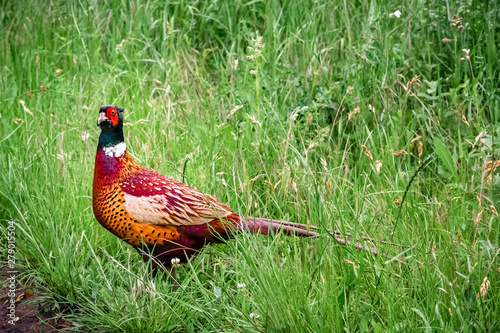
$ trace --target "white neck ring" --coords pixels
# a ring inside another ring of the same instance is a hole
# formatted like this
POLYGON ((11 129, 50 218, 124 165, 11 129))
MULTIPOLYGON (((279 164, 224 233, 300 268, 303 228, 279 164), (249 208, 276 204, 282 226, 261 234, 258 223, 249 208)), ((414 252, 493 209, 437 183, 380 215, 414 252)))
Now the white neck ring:
POLYGON ((103 147, 103 150, 107 156, 116 157, 122 156, 125 154, 126 150, 126 146, 125 142, 123 142, 111 147, 103 147))

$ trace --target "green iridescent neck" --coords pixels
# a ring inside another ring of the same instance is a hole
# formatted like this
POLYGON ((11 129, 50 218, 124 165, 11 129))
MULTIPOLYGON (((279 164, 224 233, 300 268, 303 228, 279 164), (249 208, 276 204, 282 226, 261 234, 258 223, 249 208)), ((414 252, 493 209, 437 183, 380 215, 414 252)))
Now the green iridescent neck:
POLYGON ((124 142, 123 130, 122 125, 118 125, 111 131, 102 131, 100 135, 98 145, 98 149, 102 149, 106 147, 112 147, 124 142))

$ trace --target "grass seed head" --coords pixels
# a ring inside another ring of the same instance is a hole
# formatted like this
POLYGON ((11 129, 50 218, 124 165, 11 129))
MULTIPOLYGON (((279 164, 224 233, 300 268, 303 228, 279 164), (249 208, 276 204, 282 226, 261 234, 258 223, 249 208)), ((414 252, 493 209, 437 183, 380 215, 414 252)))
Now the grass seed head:
POLYGON ((361 146, 362 148, 365 154, 365 155, 369 157, 371 161, 373 161, 373 157, 371 152, 370 152, 366 146, 362 145, 361 146))
POLYGON ((484 131, 482 131, 475 139, 475 141, 473 145, 473 148, 475 148, 475 147, 478 142, 484 135, 484 131))
POLYGON ((480 287, 480 291, 477 295, 478 300, 479 299, 483 298, 487 295, 488 291, 491 286, 491 284, 487 277, 485 277, 480 287))
POLYGON ((262 124, 254 117, 256 116, 252 116, 247 114, 247 116, 252 122, 253 123, 257 125, 261 128, 262 128, 262 124))
POLYGON ((475 219, 476 224, 479 224, 481 221, 483 213, 482 209, 477 215, 475 219))
POLYGON ((410 148, 412 149, 414 148, 414 144, 415 142, 420 140, 422 137, 419 135, 418 135, 413 139, 411 140, 410 144, 410 148))
POLYGON ((458 16, 458 14, 455 15, 454 14, 450 23, 450 26, 453 27, 457 28, 459 32, 462 32, 464 29, 464 27, 462 23, 462 18, 458 16))
POLYGON ((228 117, 231 118, 235 113, 235 112, 243 107, 243 105, 237 105, 239 106, 235 106, 229 113, 228 117))
POLYGON ((407 82, 406 86, 405 87, 407 97, 411 91, 412 87, 415 85, 421 86, 420 85, 420 77, 421 76, 417 75, 407 82))
POLYGON ((405 156, 409 153, 405 150, 394 151, 393 149, 390 150, 394 156, 403 155, 405 156))
POLYGON ((19 101, 23 108, 25 112, 29 113, 30 115, 34 115, 33 114, 26 106, 24 101, 22 100, 19 101))
POLYGON ((81 140, 85 142, 90 136, 90 133, 84 132, 83 132, 80 137, 81 137, 81 140))
POLYGON ((326 186, 328 193, 329 197, 333 188, 333 186, 331 180, 328 178, 326 181, 326 186))
POLYGON ((469 128, 470 126, 470 125, 467 120, 465 116, 465 115, 462 114, 461 117, 462 122, 465 123, 469 128))
POLYGON ((493 161, 489 161, 484 163, 484 173, 488 174, 486 176, 487 184, 490 185, 492 180, 492 175, 496 170, 497 167, 500 166, 500 160, 497 160, 493 161))
POLYGON ((352 117, 357 114, 360 113, 360 108, 358 105, 353 111, 348 114, 348 120, 351 120, 352 117))

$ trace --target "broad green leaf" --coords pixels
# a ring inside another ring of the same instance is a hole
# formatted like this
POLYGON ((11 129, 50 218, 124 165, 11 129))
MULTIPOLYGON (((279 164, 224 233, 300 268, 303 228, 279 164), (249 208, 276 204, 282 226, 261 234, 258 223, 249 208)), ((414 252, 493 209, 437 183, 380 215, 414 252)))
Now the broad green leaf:
POLYGON ((438 157, 449 172, 454 176, 456 176, 457 170, 452 156, 448 149, 444 144, 439 138, 435 138, 434 141, 435 150, 438 157))

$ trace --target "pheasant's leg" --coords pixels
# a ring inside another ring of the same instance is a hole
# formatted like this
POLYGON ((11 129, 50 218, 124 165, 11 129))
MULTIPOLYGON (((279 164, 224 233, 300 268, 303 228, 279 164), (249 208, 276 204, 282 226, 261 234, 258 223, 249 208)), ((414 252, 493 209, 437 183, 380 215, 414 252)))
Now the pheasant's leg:
POLYGON ((170 270, 169 273, 170 273, 170 277, 173 291, 177 291, 179 285, 176 279, 176 267, 177 266, 173 265, 170 270))

